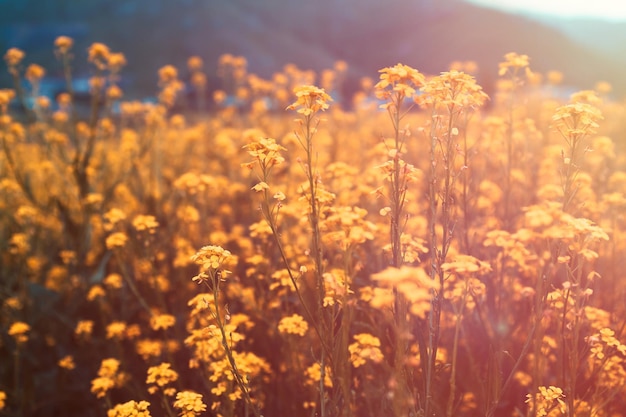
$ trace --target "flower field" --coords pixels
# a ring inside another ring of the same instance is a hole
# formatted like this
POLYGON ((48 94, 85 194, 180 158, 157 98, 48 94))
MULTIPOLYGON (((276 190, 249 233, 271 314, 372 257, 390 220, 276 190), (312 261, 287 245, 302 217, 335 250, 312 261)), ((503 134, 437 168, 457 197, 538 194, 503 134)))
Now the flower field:
POLYGON ((249 71, 245 57, 224 55, 217 61, 218 89, 209 88, 206 64, 198 57, 158 69, 158 98, 153 102, 125 101, 121 83, 126 57, 97 42, 86 53, 93 70, 88 104, 80 104, 72 86, 73 39, 59 36, 53 45, 68 88, 55 97, 39 96, 39 85, 47 72, 14 47, 3 55, 15 85, 0 87, 0 414, 10 416, 145 416, 496 417, 539 416, 626 417, 626 173, 626 104, 611 96, 611 86, 600 81, 595 88, 563 95, 561 72, 535 73, 529 57, 511 52, 501 59, 495 91, 488 96, 474 78, 479 70, 473 62, 455 62, 438 74, 425 74, 405 64, 391 65, 363 80, 353 98, 340 95, 349 69, 344 61, 318 74, 288 64, 267 80, 249 71))

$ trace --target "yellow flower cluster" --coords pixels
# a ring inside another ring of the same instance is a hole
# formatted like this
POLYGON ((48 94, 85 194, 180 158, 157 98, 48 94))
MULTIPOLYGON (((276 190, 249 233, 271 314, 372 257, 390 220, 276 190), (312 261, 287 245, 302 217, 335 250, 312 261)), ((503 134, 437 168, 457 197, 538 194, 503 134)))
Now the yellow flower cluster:
POLYGON ((552 410, 556 409, 564 416, 567 411, 567 406, 563 400, 564 396, 562 389, 554 386, 544 387, 546 386, 540 386, 537 393, 534 396, 531 394, 527 394, 527 398, 526 403, 532 403, 534 398, 535 411, 537 416, 547 416, 552 410))
POLYGON ((13 323, 10 327, 8 331, 8 335, 13 337, 18 344, 23 344, 27 342, 29 337, 28 334, 31 330, 30 326, 26 323, 20 321, 13 323))
POLYGON ((294 90, 297 100, 286 108, 289 110, 296 110, 297 113, 301 114, 305 117, 309 117, 321 111, 326 111, 329 107, 329 102, 333 101, 331 97, 326 92, 324 89, 311 85, 303 85, 301 86, 297 86, 294 90))
MULTIPOLYGON (((434 291, 439 291, 439 282, 431 278, 422 267, 417 267, 403 266, 399 268, 390 267, 380 272, 373 275, 372 279, 377 282, 380 287, 390 290, 394 288, 405 297, 409 303, 409 310, 411 314, 424 319, 430 310, 434 291)), ((376 308, 389 306, 390 299, 388 297, 387 292, 381 293, 374 292, 374 297, 370 300, 370 304, 376 308)))
POLYGON ((170 384, 178 380, 178 373, 172 369, 170 363, 162 363, 159 365, 148 368, 146 382, 148 385, 148 390, 152 395, 158 391, 162 391, 165 396, 173 396, 175 392, 175 388, 167 386, 170 384))
POLYGON ((224 249, 220 246, 212 245, 207 245, 198 250, 191 258, 193 262, 199 265, 201 270, 199 274, 193 277, 193 281, 199 284, 215 277, 218 272, 221 274, 220 278, 223 279, 226 274, 231 272, 222 268, 231 264, 235 260, 230 251, 224 249))
POLYGON ((303 317, 297 314, 293 314, 293 315, 282 318, 278 324, 278 328, 279 332, 289 334, 293 334, 301 336, 305 335, 308 329, 308 324, 303 317))
POLYGON ((179 416, 184 417, 194 417, 205 411, 207 407, 202 400, 203 396, 202 395, 192 391, 181 391, 176 394, 176 398, 174 403, 174 407, 180 410, 179 416))
POLYGON ((114 358, 103 359, 97 377, 91 381, 91 392, 96 395, 97 398, 103 398, 112 389, 122 387, 126 382, 128 378, 128 374, 120 371, 120 361, 114 358))
POLYGON ((348 346, 348 350, 350 354, 350 360, 353 366, 357 368, 365 364, 369 361, 376 363, 381 363, 384 357, 380 348, 380 340, 376 337, 367 333, 361 333, 354 335, 355 342, 348 346))
POLYGON ((150 403, 146 401, 136 401, 132 400, 125 403, 119 404, 107 411, 107 417, 151 417, 149 409, 150 403))
POLYGON ((154 216, 150 215, 138 215, 133 219, 132 224, 136 231, 140 232, 145 231, 151 234, 155 234, 155 230, 159 225, 154 216))
POLYGON ((387 109, 390 105, 397 106, 406 98, 413 98, 417 91, 425 82, 425 76, 415 69, 403 64, 399 63, 392 67, 387 67, 380 70, 380 80, 374 87, 377 98, 387 101, 387 103, 380 106, 387 109))

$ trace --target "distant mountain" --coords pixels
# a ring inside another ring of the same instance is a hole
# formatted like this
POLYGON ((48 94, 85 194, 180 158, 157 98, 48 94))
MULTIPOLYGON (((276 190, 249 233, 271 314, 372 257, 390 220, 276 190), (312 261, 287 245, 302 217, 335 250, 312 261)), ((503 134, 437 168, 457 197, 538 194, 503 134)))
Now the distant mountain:
MULTIPOLYGON (((302 68, 318 70, 331 67, 336 59, 348 61, 353 79, 366 75, 377 78, 377 69, 401 62, 411 65, 426 73, 445 71, 453 60, 475 60, 480 66, 479 81, 489 88, 495 78, 498 63, 504 54, 512 51, 530 55, 532 69, 543 72, 557 68, 564 73, 566 83, 579 88, 591 88, 599 79, 611 82, 619 96, 626 94, 626 54, 616 52, 623 48, 624 42, 605 38, 602 49, 592 39, 580 39, 570 33, 577 31, 574 26, 561 25, 483 8, 457 0, 319 0, 315 1, 293 0, 129 0, 122 2, 94 0, 77 3, 59 0, 56 7, 42 0, 25 0, 21 2, 0 2, 0 48, 15 46, 25 48, 29 62, 37 62, 51 69, 49 74, 59 76, 59 71, 52 52, 53 38, 66 32, 75 38, 76 71, 84 76, 89 74, 89 67, 84 64, 86 49, 93 41, 104 42, 114 50, 124 52, 129 62, 123 73, 127 80, 126 90, 130 96, 154 95, 157 83, 156 72, 164 64, 174 64, 184 73, 185 60, 192 55, 204 57, 210 77, 214 75, 218 55, 228 52, 248 58, 250 71, 268 77, 287 63, 294 63, 302 68), (45 8, 31 7, 38 2, 48 4, 45 8)), ((0 86, 8 87, 9 79, 0 76, 0 86)))
POLYGON ((573 40, 603 53, 612 54, 619 58, 626 59, 626 22, 616 22, 603 20, 595 18, 579 18, 559 19, 549 18, 539 15, 528 15, 533 19, 558 29, 573 40))

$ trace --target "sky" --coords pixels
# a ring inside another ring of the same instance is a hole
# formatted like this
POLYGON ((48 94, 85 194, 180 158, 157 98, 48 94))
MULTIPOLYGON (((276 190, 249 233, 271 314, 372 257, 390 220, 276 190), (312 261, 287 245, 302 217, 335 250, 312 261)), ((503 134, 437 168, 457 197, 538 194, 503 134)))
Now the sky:
POLYGON ((612 21, 626 21, 626 1, 622 0, 466 0, 472 3, 480 5, 494 8, 509 12, 538 13, 563 17, 593 17, 600 18, 612 21))

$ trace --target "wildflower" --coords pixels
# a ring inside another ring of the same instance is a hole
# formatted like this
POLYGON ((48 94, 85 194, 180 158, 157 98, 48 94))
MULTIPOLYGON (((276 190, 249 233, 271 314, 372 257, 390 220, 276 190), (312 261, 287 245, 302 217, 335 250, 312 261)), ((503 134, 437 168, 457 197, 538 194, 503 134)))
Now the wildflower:
POLYGON ((167 65, 158 70, 159 81, 160 85, 164 85, 172 83, 178 79, 178 72, 176 68, 171 65, 167 65))
POLYGON ((16 233, 11 236, 9 243, 9 253, 17 255, 24 255, 30 251, 30 247, 29 240, 27 235, 23 233, 16 233))
POLYGON ((11 69, 15 69, 21 62, 25 56, 24 52, 17 48, 11 48, 5 53, 4 58, 8 67, 11 69))
POLYGON ((67 54, 72 47, 73 45, 73 39, 67 36, 60 36, 55 39, 54 45, 58 52, 62 55, 63 55, 67 54))
MULTIPOLYGON (((262 170, 266 171, 276 165, 282 164, 285 160, 280 151, 286 151, 286 148, 276 143, 275 139, 271 138, 260 137, 256 141, 244 146, 248 153, 250 155, 258 162, 262 170)), ((246 166, 251 166, 247 163, 246 166)))
POLYGON ((380 363, 384 358, 380 348, 381 343, 379 339, 371 334, 362 333, 354 335, 355 342, 349 345, 348 349, 350 353, 350 361, 355 368, 357 368, 363 365, 369 360, 375 363, 380 363))
POLYGON ((556 109, 555 113, 552 118, 555 128, 561 133, 571 146, 571 141, 573 136, 577 136, 584 135, 595 132, 597 127, 599 127, 598 122, 603 118, 600 110, 596 107, 587 103, 577 102, 562 106, 556 109))
MULTIPOLYGON (((567 410, 567 406, 563 400, 564 396, 562 389, 554 386, 545 387, 544 385, 537 388, 539 392, 534 395, 536 411, 536 415, 540 417, 543 416, 547 416, 552 409, 557 408, 563 414, 565 414, 567 410)), ((533 395, 528 393, 526 403, 530 403, 533 399, 533 395)))
POLYGON ((115 273, 111 273, 104 278, 103 282, 106 287, 112 289, 120 289, 122 286, 122 276, 119 274, 115 273))
POLYGON ((147 231, 151 234, 154 234, 155 230, 159 225, 154 216, 150 215, 137 215, 132 222, 134 228, 139 232, 143 231, 147 231))
POLYGON ((73 356, 69 355, 66 355, 58 361, 58 366, 64 369, 69 370, 73 370, 75 367, 73 356))
POLYGON ((127 324, 125 322, 115 321, 106 326, 106 338, 109 339, 121 340, 125 337, 125 333, 127 328, 127 324))
MULTIPOLYGON (((372 276, 373 279, 379 283, 382 288, 375 288, 374 291, 379 290, 395 288, 398 292, 402 293, 410 304, 409 310, 412 314, 424 319, 430 310, 433 291, 439 290, 439 284, 437 280, 432 280, 423 268, 417 267, 402 266, 401 268, 390 267, 372 276)), ((375 296, 370 303, 379 301, 375 296)), ((385 301, 390 302, 389 297, 385 301)), ((393 299, 393 294, 390 298, 393 299)))
POLYGON ((328 103, 333 101, 331 97, 326 93, 324 89, 311 85, 302 85, 294 88, 294 92, 296 96, 296 101, 287 107, 287 110, 296 110, 296 112, 306 117, 308 117, 318 112, 327 110, 330 107, 328 103))
POLYGON ((137 402, 132 400, 125 403, 116 405, 115 407, 107 411, 107 417, 151 417, 150 411, 148 409, 150 403, 146 401, 141 401, 137 402))
MULTIPOLYGON (((215 274, 221 269, 225 262, 229 261, 231 258, 231 252, 219 246, 209 245, 203 247, 196 253, 191 258, 193 262, 201 266, 201 271, 199 275, 193 278, 193 281, 200 283, 208 278, 207 271, 213 278, 213 274, 215 274)), ((222 274, 230 272, 222 270, 222 274)))
POLYGON ((127 373, 119 372, 120 363, 118 359, 111 358, 103 359, 98 373, 98 377, 91 381, 91 392, 95 394, 97 398, 103 398, 107 393, 107 392, 113 388, 118 388, 124 385, 128 377, 127 373))
POLYGON ((123 92, 121 88, 119 86, 115 85, 111 85, 106 89, 105 96, 111 101, 115 101, 121 99, 123 96, 123 92))
POLYGON ((504 55, 505 61, 500 63, 499 64, 499 68, 498 75, 501 76, 505 75, 507 72, 516 73, 521 69, 527 69, 529 66, 529 56, 512 52, 511 52, 504 55))
POLYGON ((213 94, 213 99, 216 104, 221 104, 225 102, 227 98, 227 93, 222 90, 215 90, 213 94))
POLYGON ((82 320, 77 323, 77 324, 74 331, 76 335, 82 337, 86 337, 90 336, 93 330, 93 328, 94 322, 90 320, 82 320))
POLYGON ((15 91, 10 89, 0 89, 0 114, 5 113, 7 111, 9 103, 12 101, 15 96, 15 91))
POLYGON ((163 342, 159 340, 143 339, 136 342, 135 349, 138 355, 142 357, 145 361, 151 358, 157 358, 161 356, 163 349, 163 342))
POLYGON ((491 267, 488 263, 481 261, 474 257, 469 255, 456 255, 454 262, 447 262, 441 265, 442 269, 447 272, 451 272, 455 273, 459 275, 470 273, 484 274, 491 271, 491 267))
POLYGON ((150 325, 152 329, 156 331, 160 329, 166 330, 174 325, 176 321, 175 317, 171 315, 167 314, 158 314, 160 315, 155 315, 150 318, 150 325))
POLYGON ((0 410, 4 409, 6 405, 6 400, 7 396, 5 392, 4 391, 0 391, 0 410))
POLYGON ((174 407, 181 410, 179 416, 184 417, 193 417, 198 415, 202 412, 206 411, 206 405, 202 401, 202 395, 191 391, 181 391, 176 394, 176 399, 174 403, 174 407))
POLYGON ((147 376, 146 383, 149 384, 148 390, 152 395, 159 390, 163 390, 164 394, 168 396, 173 396, 174 392, 174 388, 166 388, 167 385, 177 380, 178 378, 178 374, 175 370, 171 369, 171 363, 162 363, 159 365, 150 367, 147 372, 147 376))
POLYGON ((267 190, 270 188, 268 184, 265 182, 260 182, 255 185, 251 188, 256 192, 260 192, 266 190, 267 190))
POLYGON ((105 64, 110 54, 109 48, 104 44, 95 42, 88 49, 88 61, 92 63, 100 69, 104 69, 106 66, 105 64))
POLYGON ((128 238, 125 233, 121 232, 117 232, 112 234, 106 238, 106 245, 107 249, 111 250, 116 248, 120 248, 124 247, 128 239, 128 238))
MULTIPOLYGON (((305 371, 305 377, 307 378, 305 382, 308 385, 318 385, 321 379, 321 369, 320 364, 317 362, 309 366, 305 371)), ((324 386, 330 388, 333 386, 331 376, 331 371, 329 367, 325 367, 324 386)))
POLYGON ((120 71, 122 67, 126 65, 126 59, 123 53, 112 53, 107 56, 107 64, 108 68, 112 73, 116 73, 120 71))
POLYGON ((389 102, 380 106, 383 108, 389 108, 390 105, 396 106, 400 105, 404 98, 412 98, 416 92, 425 82, 425 77, 418 70, 406 65, 399 63, 392 67, 387 67, 380 70, 380 81, 375 85, 376 93, 376 97, 389 102))
POLYGON ((448 72, 443 72, 438 76, 432 78, 420 89, 423 95, 416 99, 422 105, 430 105, 443 108, 450 112, 457 111, 457 109, 471 109, 480 107, 484 104, 488 97, 483 91, 481 86, 477 84, 474 77, 465 73, 452 70, 448 72))
POLYGON ((303 317, 297 314, 292 315, 281 319, 278 325, 278 329, 280 333, 294 334, 304 336, 308 328, 308 324, 303 317))
POLYGON ((202 58, 198 56, 192 56, 188 59, 187 64, 188 70, 193 72, 196 71, 201 71, 203 68, 204 64, 202 58))
POLYGON ((105 292, 101 286, 99 285, 94 285, 89 291, 87 295, 87 299, 88 301, 92 301, 98 298, 103 297, 105 296, 105 292))
POLYGON ((30 64, 27 68, 25 73, 25 77, 31 84, 35 84, 37 83, 44 77, 45 73, 45 69, 42 67, 36 64, 30 64))
POLYGON ((18 344, 22 344, 28 342, 28 333, 30 330, 30 326, 26 323, 20 321, 13 323, 10 327, 8 331, 8 335, 14 338, 18 344))

